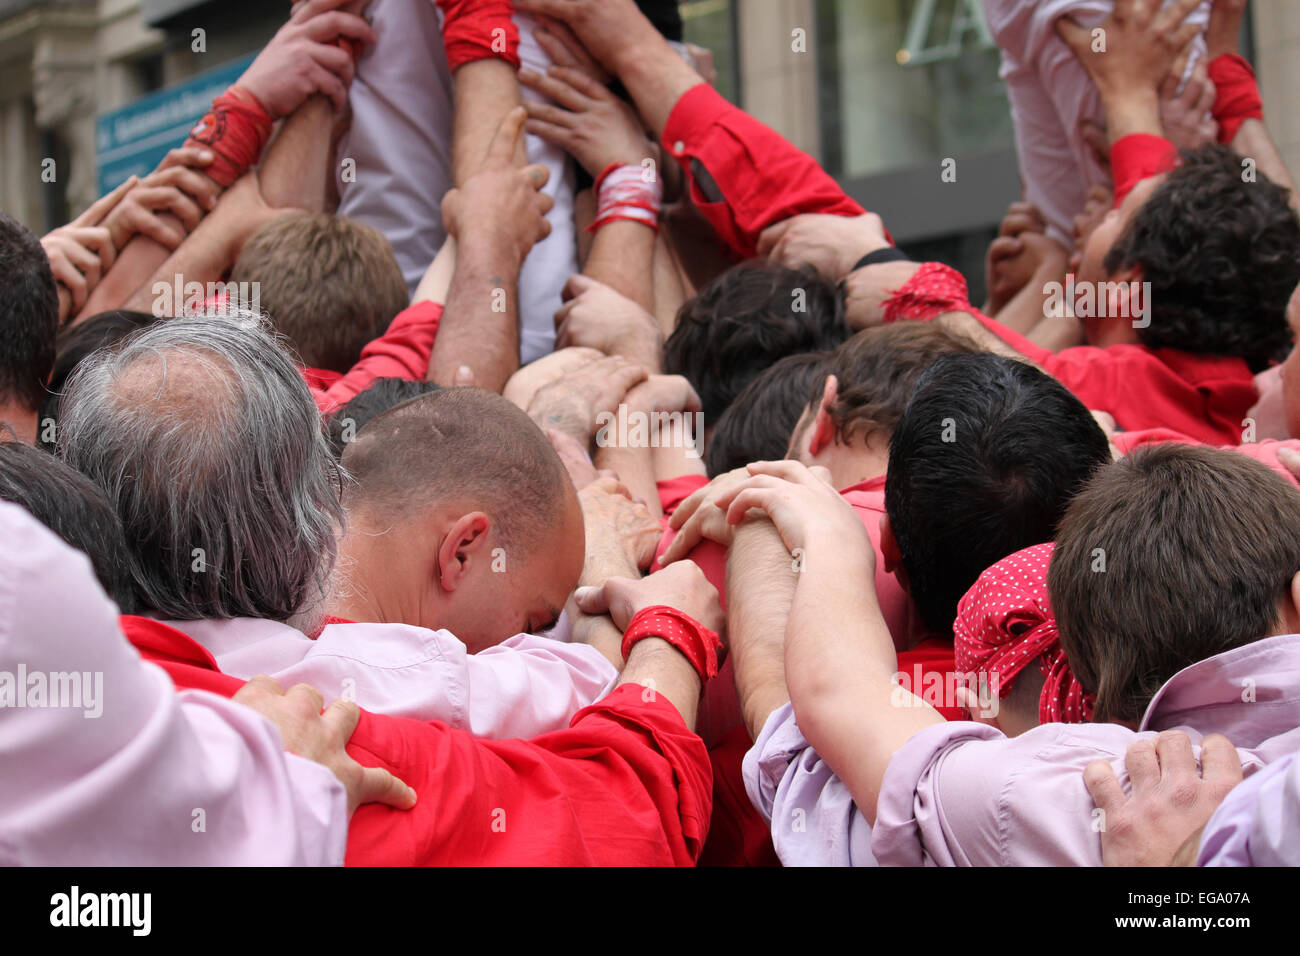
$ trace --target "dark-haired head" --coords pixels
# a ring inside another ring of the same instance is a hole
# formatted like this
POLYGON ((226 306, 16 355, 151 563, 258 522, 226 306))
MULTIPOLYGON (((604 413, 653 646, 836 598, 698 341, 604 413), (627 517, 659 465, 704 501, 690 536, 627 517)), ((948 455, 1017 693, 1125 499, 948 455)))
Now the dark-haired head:
POLYGON ((397 406, 410 400, 439 390, 441 386, 434 382, 409 380, 389 377, 376 379, 370 386, 356 395, 346 404, 332 413, 328 420, 328 433, 331 446, 336 458, 341 459, 346 447, 371 420, 397 406))
POLYGON ((87 357, 100 349, 114 346, 131 334, 156 322, 159 318, 149 313, 127 310, 111 310, 97 314, 60 330, 56 340, 56 354, 47 396, 41 411, 42 427, 38 436, 39 444, 53 452, 55 443, 53 432, 44 426, 58 419, 63 390, 68 378, 87 357))
POLYGON ((793 433, 813 389, 824 381, 830 352, 818 351, 787 356, 761 373, 740 393, 715 424, 708 443, 706 462, 708 474, 716 476, 756 461, 779 460, 787 455, 793 433))
POLYGON ((102 587, 123 613, 132 613, 136 608, 126 541, 119 518, 104 493, 87 478, 60 460, 32 446, 15 442, 0 443, 0 499, 21 505, 66 543, 87 555, 102 587))
POLYGON ((1088 410, 1056 380, 1028 364, 989 353, 944 355, 936 359, 920 379, 890 443, 886 501, 890 535, 912 596, 927 627, 938 635, 950 634, 957 603, 984 570, 1002 558, 1031 545, 1052 540, 1069 501, 1097 467, 1110 459, 1108 440, 1088 410))
POLYGON ((1140 343, 1151 348, 1168 347, 1199 354, 1241 357, 1257 372, 1285 356, 1293 339, 1284 317, 1287 303, 1300 278, 1300 219, 1289 203, 1290 193, 1258 171, 1247 177, 1241 156, 1222 145, 1183 152, 1180 166, 1160 178, 1144 182, 1091 238, 1085 250, 1078 278, 1088 281, 1126 278, 1149 283, 1147 325, 1135 327, 1140 343))
POLYGON ((762 261, 750 261, 729 269, 682 306, 677 318, 677 325, 665 344, 665 372, 686 376, 700 396, 707 421, 717 421, 729 405, 758 374, 782 358, 796 353, 832 349, 847 339, 850 332, 845 320, 843 300, 839 289, 810 267, 792 269, 762 261))
POLYGON ((47 256, 38 238, 29 230, 10 216, 0 212, 0 408, 8 406, 25 413, 36 413, 46 396, 46 386, 54 361, 59 312, 57 289, 47 256))
POLYGON ((1071 504, 1061 524, 1048 575, 1051 602, 1058 621, 1061 643, 1076 677, 1096 697, 1094 720, 1136 725, 1156 691, 1177 672, 1201 660, 1266 637, 1296 630, 1295 598, 1300 561, 1300 490, 1260 463, 1236 452, 1172 443, 1142 448, 1098 472, 1071 504))

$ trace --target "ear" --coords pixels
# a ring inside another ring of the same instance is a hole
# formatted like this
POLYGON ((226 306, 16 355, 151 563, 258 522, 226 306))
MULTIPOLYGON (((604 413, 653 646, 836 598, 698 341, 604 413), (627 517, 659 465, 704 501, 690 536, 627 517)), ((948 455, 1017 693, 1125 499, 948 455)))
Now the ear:
POLYGON ((908 584, 900 550, 887 514, 883 514, 880 519, 881 539, 881 549, 885 564, 886 571, 895 575, 903 589, 908 591, 908 584))
POLYGON ((1285 630, 1280 633, 1289 634, 1300 633, 1300 571, 1292 578, 1288 591, 1280 601, 1280 614, 1281 622, 1285 630))
POLYGON ((487 515, 481 512, 472 512, 456 519, 444 535, 438 549, 438 564, 437 571, 440 585, 447 592, 455 591, 465 580, 476 563, 489 560, 490 556, 487 551, 491 522, 487 515))
POLYGON ((838 381, 834 375, 828 375, 822 397, 816 411, 811 427, 809 445, 809 455, 816 456, 823 449, 835 441, 836 429, 830 414, 838 399, 838 381))

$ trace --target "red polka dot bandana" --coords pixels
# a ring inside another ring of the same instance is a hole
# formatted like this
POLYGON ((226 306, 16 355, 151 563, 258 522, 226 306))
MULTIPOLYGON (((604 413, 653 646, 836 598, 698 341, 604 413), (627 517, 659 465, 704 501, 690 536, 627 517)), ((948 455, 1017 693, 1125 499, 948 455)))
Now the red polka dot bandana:
POLYGON ((1090 720, 1093 700, 1074 677, 1060 645, 1057 627, 1048 596, 1047 574, 1054 545, 1050 543, 1029 547, 1005 558, 985 571, 960 602, 954 626, 955 663, 959 674, 975 675, 1004 698, 1019 672, 1035 661, 1046 676, 1039 706, 1039 723, 1061 722, 1078 723, 1090 720))

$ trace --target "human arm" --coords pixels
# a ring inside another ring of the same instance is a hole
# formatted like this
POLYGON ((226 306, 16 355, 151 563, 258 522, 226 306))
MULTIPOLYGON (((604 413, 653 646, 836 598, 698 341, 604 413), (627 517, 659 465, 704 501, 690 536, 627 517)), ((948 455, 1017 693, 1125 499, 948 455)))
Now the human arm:
POLYGON ((519 364, 518 299, 518 275, 528 251, 551 231, 545 216, 553 201, 540 190, 549 176, 544 166, 521 166, 516 159, 526 113, 518 107, 505 116, 477 172, 443 199, 443 217, 449 233, 457 239, 457 263, 429 370, 430 380, 451 384, 461 366, 470 368, 475 384, 500 393, 519 364))
POLYGON ((811 745, 844 782, 868 820, 873 822, 881 783, 892 756, 915 732, 944 721, 937 711, 917 698, 908 706, 898 706, 899 687, 892 678, 898 668, 893 641, 880 613, 873 582, 875 553, 865 529, 850 505, 831 486, 796 461, 751 464, 752 479, 734 486, 729 496, 718 503, 733 524, 743 520, 751 508, 758 508, 772 519, 788 551, 802 560, 785 639, 785 678, 799 726, 811 745))

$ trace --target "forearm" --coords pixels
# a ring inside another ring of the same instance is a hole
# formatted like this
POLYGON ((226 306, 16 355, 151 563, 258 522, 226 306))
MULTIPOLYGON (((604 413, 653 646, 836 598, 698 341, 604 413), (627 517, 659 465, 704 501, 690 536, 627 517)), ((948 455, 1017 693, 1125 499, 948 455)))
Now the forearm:
POLYGON ((992 316, 1002 326, 1032 338, 1032 333, 1050 317, 1044 308, 1051 297, 1048 291, 1048 284, 1055 282, 1063 282, 1066 271, 1066 258, 1063 254, 1059 257, 1054 256, 1038 268, 1026 283, 1001 310, 992 316))
POLYGON ((654 28, 650 27, 649 31, 638 35, 638 42, 628 44, 625 55, 615 66, 618 77, 632 98, 642 119, 653 132, 656 139, 660 138, 670 115, 678 101, 688 90, 704 81, 697 71, 682 58, 654 28))
POLYGON ((785 681, 785 630, 795 595, 797 579, 794 562, 769 520, 750 520, 737 529, 728 554, 727 569, 727 625, 734 678, 743 717, 752 739, 757 739, 770 714, 791 699, 785 681))
MULTIPOLYGON (((588 615, 579 610, 572 595, 566 603, 566 610, 573 624, 573 641, 591 645, 599 651, 620 671, 624 665, 621 647, 623 635, 608 615, 588 615)), ((641 578, 641 572, 630 558, 612 542, 589 539, 586 544, 584 566, 577 587, 601 587, 611 577, 641 578)))
MULTIPOLYGON (((171 254, 166 246, 143 234, 136 234, 125 245, 118 255, 112 267, 88 297, 82 309, 70 322, 74 324, 101 312, 121 308, 135 308, 141 294, 149 289, 156 274, 163 272, 162 267, 171 254)), ((159 217, 172 226, 184 229, 180 219, 169 213, 159 213, 159 217)))
POLYGON ((681 420, 667 422, 661 427, 658 446, 650 449, 654 476, 656 482, 689 475, 707 476, 707 470, 702 459, 703 433, 702 418, 683 413, 681 420), (689 430, 686 426, 687 419, 693 419, 697 424, 689 430))
POLYGON ((1107 130, 1109 141, 1113 144, 1129 134, 1147 134, 1163 137, 1164 132, 1160 117, 1158 92, 1154 89, 1136 89, 1138 90, 1101 91, 1103 104, 1107 117, 1107 130))
POLYGON ((518 330, 518 273, 520 265, 510 253, 478 241, 473 235, 460 238, 456 266, 447 297, 446 307, 430 361, 429 380, 450 386, 460 365, 468 366, 473 372, 475 385, 500 393, 510 377, 518 368, 519 343, 518 330))
POLYGON ((321 94, 309 98, 282 123, 278 134, 267 149, 265 158, 258 172, 263 197, 271 208, 296 208, 315 213, 323 212, 328 178, 332 170, 331 143, 334 115, 332 103, 321 94))
MULTIPOLYGON (((652 515, 657 518, 662 515, 651 448, 646 444, 636 443, 624 445, 616 443, 619 425, 617 417, 607 427, 613 432, 615 440, 602 445, 600 438, 603 429, 597 432, 597 443, 593 459, 597 470, 609 469, 615 472, 625 487, 645 502, 652 515)), ((632 415, 641 413, 630 409, 632 415)))
POLYGON ((1257 169, 1274 182, 1290 191, 1290 205, 1300 214, 1300 200, 1293 180, 1264 123, 1257 119, 1245 119, 1231 145, 1233 150, 1243 157, 1254 160, 1257 169))
MULTIPOLYGON (((455 109, 453 125, 453 174, 456 185, 463 185, 481 166, 497 129, 508 112, 519 105, 521 100, 515 69, 505 60, 490 58, 468 62, 455 71, 455 109)), ((515 158, 521 166, 527 161, 521 139, 515 158)))
POLYGON ((199 283, 205 290, 201 301, 206 300, 208 284, 220 281, 232 267, 237 253, 239 236, 226 216, 214 215, 207 216, 174 253, 169 255, 119 308, 175 317, 183 313, 188 295, 184 290, 190 283, 199 283))
POLYGON ((653 314, 655 285, 654 272, 655 247, 657 232, 642 223, 618 220, 606 224, 597 231, 583 269, 584 274, 608 286, 653 314))
POLYGON ((644 686, 644 693, 662 696, 677 709, 687 727, 694 730, 702 685, 699 677, 686 657, 665 641, 656 637, 647 637, 637 642, 632 649, 618 685, 630 683, 644 686))
POLYGON ((849 788, 859 809, 874 823, 880 785, 892 756, 914 733, 943 719, 936 710, 900 687, 893 678, 898 666, 892 638, 882 617, 870 577, 847 574, 842 557, 834 547, 822 547, 810 544, 786 633, 785 668, 787 683, 799 725, 807 740, 849 788))

